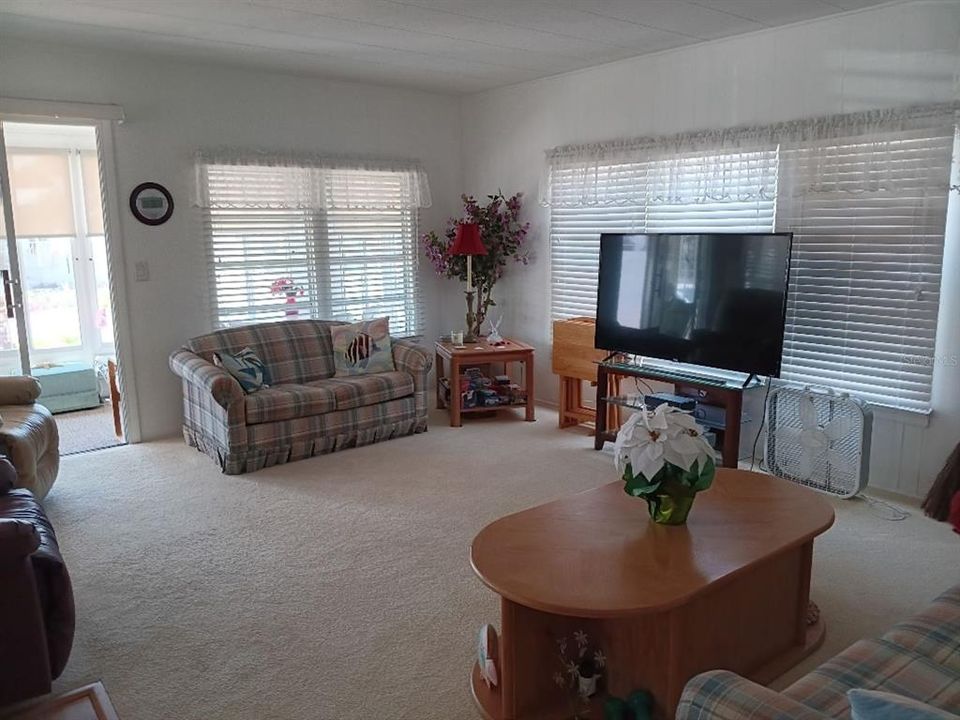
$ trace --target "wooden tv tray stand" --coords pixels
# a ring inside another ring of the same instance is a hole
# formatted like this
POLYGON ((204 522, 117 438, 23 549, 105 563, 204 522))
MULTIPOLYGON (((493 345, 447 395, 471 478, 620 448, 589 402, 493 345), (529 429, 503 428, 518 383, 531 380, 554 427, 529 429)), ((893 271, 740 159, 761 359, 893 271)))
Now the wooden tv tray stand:
POLYGON ((738 466, 740 442, 743 392, 752 385, 744 387, 717 380, 670 372, 664 369, 619 362, 602 362, 597 365, 597 407, 595 433, 595 450, 601 450, 606 442, 616 440, 616 428, 608 428, 609 388, 619 386, 619 379, 629 377, 675 384, 677 394, 688 396, 709 405, 725 408, 725 427, 713 429, 722 437, 722 466, 733 468, 738 466))

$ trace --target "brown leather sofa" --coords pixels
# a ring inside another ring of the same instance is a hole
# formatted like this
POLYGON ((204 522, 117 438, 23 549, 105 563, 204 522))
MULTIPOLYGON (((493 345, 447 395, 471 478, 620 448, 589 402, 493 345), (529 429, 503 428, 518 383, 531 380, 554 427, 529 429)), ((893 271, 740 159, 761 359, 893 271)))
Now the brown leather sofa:
POLYGON ((0 459, 0 706, 49 692, 52 680, 59 676, 66 665, 72 646, 75 622, 75 610, 70 578, 60 552, 53 529, 42 508, 28 489, 16 489, 16 472, 7 459, 0 459))

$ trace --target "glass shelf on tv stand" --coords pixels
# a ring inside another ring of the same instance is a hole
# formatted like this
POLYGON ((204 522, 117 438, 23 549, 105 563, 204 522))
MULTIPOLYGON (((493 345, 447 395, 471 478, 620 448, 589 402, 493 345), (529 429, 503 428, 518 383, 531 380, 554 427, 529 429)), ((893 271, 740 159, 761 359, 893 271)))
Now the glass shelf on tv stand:
MULTIPOLYGON (((615 405, 630 410, 639 410, 647 407, 644 393, 625 393, 623 394, 609 397, 605 400, 610 404, 615 405)), ((712 430, 725 430, 725 420, 714 420, 702 416, 693 410, 693 414, 698 424, 712 430)), ((741 413, 741 424, 746 424, 751 422, 751 417, 746 413, 741 413)))
MULTIPOLYGON (((688 371, 683 369, 658 366, 627 360, 608 360, 599 364, 613 371, 671 383, 688 383, 724 389, 747 389, 763 385, 762 381, 753 374, 744 380, 717 375, 712 376, 707 374, 688 371)), ((613 402, 614 398, 610 397, 608 401, 613 402)))

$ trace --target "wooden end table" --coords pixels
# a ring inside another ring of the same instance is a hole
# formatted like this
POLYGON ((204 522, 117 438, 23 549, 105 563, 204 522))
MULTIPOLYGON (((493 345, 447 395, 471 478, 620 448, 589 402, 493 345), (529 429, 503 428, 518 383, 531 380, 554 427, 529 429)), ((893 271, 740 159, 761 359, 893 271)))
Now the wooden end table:
POLYGON ((436 342, 437 407, 441 409, 446 406, 441 380, 446 376, 450 387, 450 427, 462 427, 462 414, 492 412, 520 407, 525 408, 525 421, 535 422, 534 390, 534 347, 514 340, 506 339, 504 345, 491 345, 484 338, 476 342, 459 347, 447 342, 436 342), (459 378, 463 369, 467 367, 497 363, 504 363, 504 367, 511 362, 523 363, 523 386, 526 393, 526 399, 524 403, 466 408, 462 407, 459 378))

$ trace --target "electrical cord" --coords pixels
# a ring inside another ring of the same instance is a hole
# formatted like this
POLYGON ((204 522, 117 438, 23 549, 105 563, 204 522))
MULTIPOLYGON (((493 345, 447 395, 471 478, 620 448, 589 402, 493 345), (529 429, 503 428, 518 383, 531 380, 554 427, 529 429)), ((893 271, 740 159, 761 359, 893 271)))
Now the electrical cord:
POLYGON ((633 378, 638 394, 640 391, 640 385, 642 384, 650 395, 654 394, 653 389, 647 382, 640 379, 640 378, 635 377, 633 378))
POLYGON ((890 503, 874 498, 862 493, 858 493, 855 497, 864 500, 871 508, 876 516, 884 520, 891 521, 903 521, 910 517, 911 513, 895 506, 890 503))
POLYGON ((756 464, 756 455, 758 443, 765 426, 767 413, 767 405, 771 388, 772 380, 772 376, 767 376, 766 387, 763 403, 761 422, 756 435, 752 446, 750 470, 753 471, 756 464))

